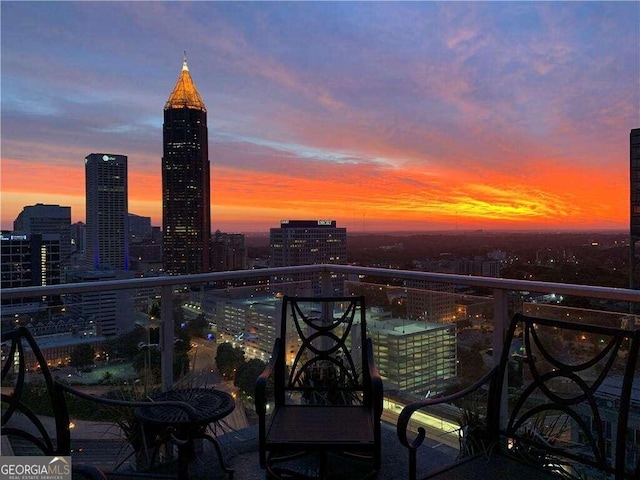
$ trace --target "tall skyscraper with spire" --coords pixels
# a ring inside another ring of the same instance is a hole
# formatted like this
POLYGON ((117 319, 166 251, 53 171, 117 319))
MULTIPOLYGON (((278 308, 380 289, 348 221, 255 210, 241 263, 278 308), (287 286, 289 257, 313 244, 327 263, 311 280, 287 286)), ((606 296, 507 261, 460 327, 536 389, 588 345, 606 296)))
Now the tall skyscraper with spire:
POLYGON ((162 175, 163 215, 163 255, 165 272, 172 274, 190 274, 210 271, 209 257, 210 223, 210 170, 208 152, 207 114, 205 105, 195 86, 190 74, 185 54, 182 69, 177 82, 164 107, 162 175))

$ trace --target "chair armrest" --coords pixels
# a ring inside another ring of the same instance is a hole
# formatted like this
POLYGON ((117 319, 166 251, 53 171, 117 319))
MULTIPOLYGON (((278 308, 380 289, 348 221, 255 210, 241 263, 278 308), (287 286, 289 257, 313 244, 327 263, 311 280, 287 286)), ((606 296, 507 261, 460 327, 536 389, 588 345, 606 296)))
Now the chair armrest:
POLYGON ((374 418, 378 421, 381 417, 383 408, 383 382, 375 361, 373 353, 373 346, 371 338, 367 338, 365 343, 368 373, 371 384, 370 392, 372 405, 373 405, 374 418))
POLYGON ((100 404, 118 407, 128 407, 132 408, 141 407, 160 407, 164 406, 171 407, 178 407, 186 412, 190 419, 197 420, 197 410, 192 406, 186 402, 171 400, 155 401, 151 400, 145 401, 133 401, 112 399, 101 397, 83 392, 63 383, 55 379, 55 387, 65 392, 86 400, 100 404))
POLYGON ((496 374, 499 367, 494 367, 483 377, 472 385, 450 395, 438 398, 423 400, 411 403, 404 407, 399 416, 397 423, 397 433, 400 443, 407 448, 411 450, 417 449, 423 442, 425 438, 426 432, 423 427, 419 427, 417 436, 413 441, 409 441, 407 435, 408 425, 412 415, 418 410, 430 406, 446 403, 450 403, 455 400, 462 398, 478 389, 490 381, 496 374))
POLYGON ((274 346, 271 357, 263 371, 256 380, 255 387, 255 403, 256 411, 262 418, 266 413, 267 398, 266 395, 266 388, 269 377, 273 375, 275 367, 275 364, 279 354, 281 339, 277 338, 274 343, 274 346))

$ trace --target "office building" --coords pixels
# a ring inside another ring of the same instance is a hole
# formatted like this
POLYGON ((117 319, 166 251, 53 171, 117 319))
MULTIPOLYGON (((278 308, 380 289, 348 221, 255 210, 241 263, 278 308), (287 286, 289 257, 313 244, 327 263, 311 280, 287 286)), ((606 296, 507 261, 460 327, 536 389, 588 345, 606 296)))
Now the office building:
POLYGON ((162 174, 163 242, 163 259, 165 272, 172 274, 191 274, 209 271, 209 245, 211 233, 210 220, 210 170, 208 152, 207 110, 194 84, 185 57, 179 78, 164 107, 162 174))
MULTIPOLYGON (((4 232, 0 237, 0 255, 1 289, 34 286, 56 285, 61 283, 61 243, 59 234, 30 234, 11 232, 4 232)), ((2 315, 6 315, 21 312, 37 310, 47 302, 54 300, 53 298, 38 297, 15 300, 8 300, 2 299, 2 315)))
MULTIPOLYGON (((320 264, 347 264, 347 229, 338 227, 335 220, 282 220, 280 228, 270 228, 270 266, 275 267, 320 264)), ((341 295, 344 289, 344 276, 338 275, 332 278, 332 292, 322 292, 320 277, 301 274, 279 278, 274 278, 274 282, 299 282, 303 281, 310 282, 310 293, 317 295, 341 295)))
POLYGON ((370 317, 367 324, 370 337, 373 343, 374 357, 387 389, 412 392, 424 397, 429 391, 432 396, 442 394, 456 376, 456 326, 396 319, 375 320, 370 317))
POLYGON ((425 322, 448 323, 455 322, 456 318, 456 298, 453 285, 442 283, 419 280, 407 280, 407 314, 409 318, 425 322))
POLYGON ((14 232, 22 232, 28 234, 58 234, 60 238, 60 253, 62 262, 67 262, 72 252, 71 237, 71 207, 38 203, 35 205, 23 207, 22 212, 18 215, 14 221, 13 228, 14 232))
POLYGON ((247 251, 245 245, 245 236, 241 234, 224 233, 217 230, 211 239, 211 247, 210 254, 212 271, 221 271, 242 270, 247 269, 247 251))
MULTIPOLYGON (((96 336, 114 336, 133 330, 135 324, 134 291, 130 290, 102 290, 95 292, 74 293, 65 297, 65 302, 68 314, 75 319, 81 319, 87 322, 91 322, 95 326, 96 336)), ((68 283, 80 283, 127 279, 132 277, 130 272, 110 270, 90 270, 86 271, 76 271, 68 274, 68 283)))
POLYGON ((128 196, 127 165, 127 157, 123 155, 92 153, 85 158, 86 194, 86 242, 85 259, 90 269, 104 269, 129 270, 128 196))
MULTIPOLYGON (((232 292, 222 293, 212 291, 205 294, 203 305, 206 319, 216 326, 217 334, 222 340, 233 342, 237 346, 242 348, 248 357, 267 361, 272 353, 274 341, 279 334, 279 327, 281 298, 265 293, 258 292, 245 299, 243 295, 236 295, 232 292)), ((287 344, 291 343, 289 338, 287 344)))

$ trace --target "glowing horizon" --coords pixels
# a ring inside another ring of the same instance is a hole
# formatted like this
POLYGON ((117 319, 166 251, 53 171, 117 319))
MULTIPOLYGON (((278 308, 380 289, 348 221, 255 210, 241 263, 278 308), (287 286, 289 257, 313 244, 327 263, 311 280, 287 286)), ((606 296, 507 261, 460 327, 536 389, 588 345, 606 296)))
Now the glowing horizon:
POLYGON ((129 157, 129 212, 151 217, 153 225, 161 226, 162 111, 182 66, 182 51, 187 49, 190 73, 208 110, 213 230, 255 232, 278 226, 281 219, 332 219, 354 231, 434 230, 453 229, 546 230, 629 229, 629 130, 639 127, 640 30, 634 20, 640 13, 638 3, 406 3, 173 3, 49 3, 3 2, 2 8, 2 229, 9 230, 23 207, 41 202, 72 206, 72 222, 84 221, 84 156, 93 152, 121 154, 129 157), (105 27, 101 36, 89 33, 118 22, 123 25, 117 32, 105 27))

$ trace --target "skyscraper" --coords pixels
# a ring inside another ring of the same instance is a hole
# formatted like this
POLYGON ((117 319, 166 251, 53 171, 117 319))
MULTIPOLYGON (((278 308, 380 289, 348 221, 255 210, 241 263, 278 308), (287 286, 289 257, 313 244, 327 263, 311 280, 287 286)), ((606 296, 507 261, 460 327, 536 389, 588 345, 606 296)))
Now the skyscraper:
POLYGON ((127 157, 122 155, 92 153, 85 158, 86 190, 86 243, 85 256, 90 268, 95 270, 109 268, 117 270, 129 270, 128 196, 127 169, 127 157))
POLYGON ((346 264, 347 242, 347 233, 346 228, 336 227, 336 220, 282 220, 280 228, 270 228, 271 267, 321 264, 346 264))
MULTIPOLYGON (((275 267, 320 264, 347 264, 347 230, 336 226, 336 220, 282 220, 280 228, 270 228, 270 266, 275 267)), ((273 281, 278 283, 295 281, 299 282, 308 281, 313 295, 330 294, 322 291, 320 279, 317 275, 299 274, 280 278, 274 278, 273 281)), ((332 294, 341 295, 344 290, 344 275, 336 275, 332 280, 332 294)))
POLYGON ((196 88, 190 75, 185 55, 181 72, 177 82, 164 107, 162 177, 163 227, 163 260, 165 272, 172 274, 190 274, 210 271, 209 256, 209 242, 211 233, 210 220, 210 170, 208 152, 207 114, 205 105, 196 88))

